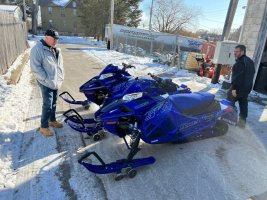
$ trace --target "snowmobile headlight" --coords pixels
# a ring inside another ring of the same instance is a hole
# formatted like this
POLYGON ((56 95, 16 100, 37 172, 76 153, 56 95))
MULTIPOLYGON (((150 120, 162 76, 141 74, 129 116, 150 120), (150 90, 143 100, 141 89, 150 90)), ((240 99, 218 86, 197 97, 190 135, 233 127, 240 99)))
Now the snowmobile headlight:
POLYGON ((108 73, 106 74, 102 74, 99 78, 99 80, 102 80, 113 76, 113 74, 112 73, 108 73))
POLYGON ((142 97, 143 93, 141 92, 137 93, 135 93, 127 94, 123 96, 123 101, 131 101, 142 97))
POLYGON ((169 94, 167 93, 159 96, 163 97, 165 99, 169 97, 169 94))

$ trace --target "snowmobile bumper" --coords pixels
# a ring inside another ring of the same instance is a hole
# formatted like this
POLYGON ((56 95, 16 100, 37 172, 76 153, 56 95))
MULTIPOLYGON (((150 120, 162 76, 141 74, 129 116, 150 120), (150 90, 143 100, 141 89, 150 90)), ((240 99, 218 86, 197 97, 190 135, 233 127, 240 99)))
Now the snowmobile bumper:
POLYGON ((88 100, 80 101, 75 100, 74 98, 69 92, 65 91, 66 92, 62 92, 59 96, 61 98, 66 102, 70 104, 81 105, 85 107, 88 106, 89 102, 88 100))

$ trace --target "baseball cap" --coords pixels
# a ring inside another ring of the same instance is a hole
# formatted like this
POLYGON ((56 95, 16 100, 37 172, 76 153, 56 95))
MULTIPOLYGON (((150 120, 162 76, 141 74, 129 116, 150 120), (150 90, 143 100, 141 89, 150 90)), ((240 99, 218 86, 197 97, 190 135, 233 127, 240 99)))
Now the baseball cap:
POLYGON ((56 31, 52 29, 48 29, 45 33, 45 36, 50 36, 56 39, 59 39, 59 33, 56 31))

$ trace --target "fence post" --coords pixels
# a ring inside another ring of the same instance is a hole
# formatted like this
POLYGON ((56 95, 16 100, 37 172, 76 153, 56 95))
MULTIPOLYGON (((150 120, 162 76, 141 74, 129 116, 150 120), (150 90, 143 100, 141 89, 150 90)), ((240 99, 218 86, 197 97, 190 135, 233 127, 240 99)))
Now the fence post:
POLYGON ((119 49, 120 47, 120 46, 118 42, 118 34, 116 37, 116 49, 119 49))
POLYGON ((137 38, 135 38, 135 55, 137 55, 137 38))
POLYGON ((175 39, 175 43, 174 48, 172 61, 171 66, 173 66, 174 68, 176 61, 176 56, 178 53, 178 57, 179 55, 178 50, 179 52, 178 45, 178 41, 177 43, 178 39, 178 37, 176 34, 175 39))
POLYGON ((177 67, 181 68, 181 59, 180 58, 181 54, 179 40, 179 36, 177 36, 177 44, 178 50, 178 54, 177 67))
POLYGON ((153 40, 151 40, 150 51, 150 55, 152 55, 153 51, 153 40))
POLYGON ((124 50, 124 53, 127 53, 128 40, 128 37, 126 35, 126 46, 124 50))

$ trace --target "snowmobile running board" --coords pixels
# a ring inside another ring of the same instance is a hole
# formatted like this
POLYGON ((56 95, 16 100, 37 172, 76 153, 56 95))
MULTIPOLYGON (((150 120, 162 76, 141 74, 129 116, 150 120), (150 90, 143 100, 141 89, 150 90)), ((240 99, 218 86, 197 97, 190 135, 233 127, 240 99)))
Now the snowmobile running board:
POLYGON ((155 163, 156 159, 153 157, 149 157, 137 159, 134 159, 130 161, 125 160, 127 159, 118 160, 115 162, 111 162, 113 163, 106 164, 96 152, 87 152, 77 161, 82 165, 88 170, 96 174, 102 174, 119 173, 124 169, 129 168, 134 169, 132 168, 137 168, 142 166, 149 165, 155 163), (92 155, 102 164, 100 165, 95 165, 84 161, 84 159, 88 158, 88 157, 92 155))
POLYGON ((62 92, 59 96, 60 97, 66 102, 70 104, 80 105, 84 106, 88 106, 89 102, 88 100, 80 101, 75 100, 74 98, 69 92, 65 91, 66 92, 62 92), (68 98, 64 96, 68 96, 70 98, 68 98))

